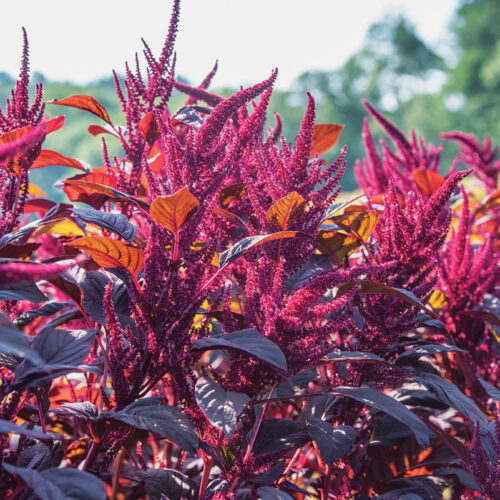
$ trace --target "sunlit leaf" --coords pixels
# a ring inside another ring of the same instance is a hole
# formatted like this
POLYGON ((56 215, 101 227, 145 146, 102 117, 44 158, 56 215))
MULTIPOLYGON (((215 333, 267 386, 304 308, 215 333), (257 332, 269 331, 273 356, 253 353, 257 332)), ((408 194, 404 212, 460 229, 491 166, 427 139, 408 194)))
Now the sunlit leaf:
POLYGON ((313 157, 317 154, 324 154, 336 144, 345 125, 341 125, 328 123, 326 124, 316 124, 314 125, 310 157, 313 157))
POLYGON ((54 234, 68 236, 84 236, 85 233, 82 230, 76 223, 71 220, 62 220, 45 225, 39 228, 36 233, 37 235, 42 234, 54 234))
POLYGON ((63 189, 70 201, 86 203, 96 209, 100 209, 107 199, 114 194, 110 191, 104 193, 95 186, 102 186, 116 188, 116 180, 112 175, 101 173, 80 174, 72 177, 64 181, 63 189))
POLYGON ((175 234, 179 232, 192 215, 195 213, 199 206, 198 200, 190 193, 186 187, 184 187, 172 195, 164 197, 158 197, 151 203, 150 212, 151 217, 157 222, 175 234))
POLYGON ((139 128, 148 143, 150 144, 154 143, 156 139, 158 139, 160 133, 158 125, 156 121, 154 113, 148 111, 144 116, 139 123, 139 128))
POLYGON ((319 250, 323 253, 333 257, 333 261, 338 264, 344 261, 345 257, 355 251, 362 243, 354 236, 347 235, 336 231, 320 230, 317 234, 317 239, 319 243, 319 250))
POLYGON ((87 95, 75 95, 59 100, 48 101, 47 104, 51 104, 62 105, 76 108, 84 110, 93 114, 99 117, 105 121, 109 124, 112 124, 108 114, 104 107, 96 99, 91 96, 87 95))
POLYGON ((90 124, 92 125, 89 125, 87 130, 91 135, 96 136, 100 135, 101 134, 109 134, 118 137, 116 133, 110 125, 107 125, 104 127, 94 124, 90 124))
POLYGON ((267 212, 267 220, 279 230, 286 230, 289 224, 294 222, 296 220, 304 213, 306 206, 305 199, 295 191, 276 201, 267 212))
POLYGON ((79 170, 86 171, 86 169, 82 163, 76 159, 67 157, 55 151, 49 150, 42 150, 36 159, 31 166, 31 169, 36 169, 54 165, 71 167, 79 170))
POLYGON ((119 268, 124 269, 133 275, 137 275, 144 265, 144 255, 143 251, 127 243, 109 238, 94 236, 96 237, 83 237, 65 245, 82 250, 89 255, 100 265, 104 267, 119 268))
POLYGON ((341 215, 332 216, 325 222, 327 223, 331 221, 349 234, 356 236, 362 242, 366 243, 370 235, 378 222, 378 215, 376 211, 366 211, 364 212, 351 212, 341 215))
POLYGON ((72 178, 64 181, 64 190, 71 201, 77 201, 89 204, 98 210, 107 200, 117 202, 123 202, 132 203, 145 210, 149 210, 149 204, 139 198, 122 192, 116 189, 116 181, 111 175, 100 173, 94 173, 90 174, 83 174, 82 178, 75 176, 72 178), (110 184, 114 184, 114 186, 92 181, 93 175, 97 179, 102 176, 100 179, 110 184))
POLYGON ((412 172, 412 178, 422 194, 425 196, 429 196, 436 192, 445 182, 445 178, 438 173, 428 169, 424 167, 421 167, 412 172))
POLYGON ((60 129, 64 126, 65 119, 65 115, 60 115, 48 121, 46 127, 46 134, 49 134, 54 132, 60 129))
POLYGON ((37 197, 45 197, 47 196, 45 192, 37 185, 30 182, 29 184, 28 191, 29 195, 37 197))
POLYGON ((226 208, 236 201, 239 200, 248 195, 248 191, 244 183, 236 183, 221 189, 219 196, 219 200, 222 207, 226 208))

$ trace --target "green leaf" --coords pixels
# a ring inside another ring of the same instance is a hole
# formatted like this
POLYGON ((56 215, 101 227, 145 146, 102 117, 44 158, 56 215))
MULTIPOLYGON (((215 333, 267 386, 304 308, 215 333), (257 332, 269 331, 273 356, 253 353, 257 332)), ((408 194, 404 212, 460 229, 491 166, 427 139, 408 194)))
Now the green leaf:
POLYGON ((274 343, 262 335, 256 329, 249 328, 231 333, 222 335, 202 338, 194 341, 192 348, 197 349, 209 350, 225 348, 230 348, 242 351, 252 355, 261 360, 266 362, 282 371, 287 372, 287 366, 286 359, 280 348, 274 343))
POLYGON ((237 419, 244 409, 250 399, 247 395, 236 392, 226 392, 223 388, 213 381, 207 378, 200 378, 197 382, 195 388, 195 394, 198 405, 213 426, 223 431, 227 438, 231 438, 235 431, 237 419))

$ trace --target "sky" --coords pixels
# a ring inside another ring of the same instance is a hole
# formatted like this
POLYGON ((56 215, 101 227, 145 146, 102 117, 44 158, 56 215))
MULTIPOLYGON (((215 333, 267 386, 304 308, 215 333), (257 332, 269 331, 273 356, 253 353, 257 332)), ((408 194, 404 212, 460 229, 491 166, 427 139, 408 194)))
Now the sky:
MULTIPOLYGON (((417 27, 418 33, 427 41, 439 47, 443 42, 457 0, 183 0, 181 4, 181 17, 176 45, 177 73, 194 83, 200 82, 218 59, 219 68, 213 87, 235 86, 250 84, 267 78, 276 66, 279 70, 277 88, 288 88, 296 77, 305 71, 315 69, 325 70, 337 68, 361 47, 368 27, 388 13, 403 12, 417 27)), ((160 53, 170 20, 171 0, 19 0, 3 4, 0 32, 0 70, 17 76, 22 42, 21 26, 27 28, 30 45, 31 69, 42 73, 51 80, 85 83, 111 75, 111 70, 123 71, 125 61, 133 61, 136 53, 142 50, 141 36, 145 39, 155 54, 160 53)))

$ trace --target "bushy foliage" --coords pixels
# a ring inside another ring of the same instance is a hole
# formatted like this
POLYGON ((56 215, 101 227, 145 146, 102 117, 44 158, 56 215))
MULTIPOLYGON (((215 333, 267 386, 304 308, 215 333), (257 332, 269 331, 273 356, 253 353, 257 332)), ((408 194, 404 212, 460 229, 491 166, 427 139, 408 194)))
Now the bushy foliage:
POLYGON ((366 158, 357 163, 356 173, 363 195, 338 202, 345 150, 329 165, 320 156, 336 144, 343 127, 333 124, 315 124, 315 103, 310 94, 298 137, 292 145, 281 134, 279 115, 274 128, 265 127, 276 71, 266 80, 225 99, 207 90, 216 67, 197 88, 175 80, 173 50, 179 13, 176 0, 167 40, 158 59, 144 42, 147 69, 129 68, 123 83, 116 77, 116 92, 123 111, 123 124, 113 123, 104 107, 91 96, 77 95, 46 103, 39 85, 34 103, 29 103, 27 40, 24 49, 21 75, 0 118, 1 205, 0 242, 0 379, 0 482, 6 498, 152 499, 301 498, 499 498, 500 461, 498 299, 499 162, 491 145, 456 131, 444 136, 460 143, 460 160, 469 169, 458 171, 459 160, 441 176, 440 149, 426 144, 413 133, 409 139, 367 102, 366 108, 395 146, 382 139, 380 153, 365 121, 366 158), (45 137, 63 127, 64 116, 47 119, 46 104, 79 108, 99 117, 105 126, 93 125, 89 132, 103 136, 103 166, 94 168, 42 147, 45 137), (31 170, 55 163, 83 171, 62 183, 69 202, 58 204, 43 197, 29 181, 31 170), (174 88, 189 96, 181 110, 172 111, 168 102, 174 88), (107 140, 119 141, 125 158, 109 157, 107 140))

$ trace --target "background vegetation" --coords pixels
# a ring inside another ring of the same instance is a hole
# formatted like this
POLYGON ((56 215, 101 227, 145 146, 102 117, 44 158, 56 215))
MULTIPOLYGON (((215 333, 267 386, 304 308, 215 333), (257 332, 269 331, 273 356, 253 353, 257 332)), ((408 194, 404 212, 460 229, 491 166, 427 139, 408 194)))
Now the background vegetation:
MULTIPOLYGON (((371 26, 367 34, 364 46, 339 68, 328 71, 311 71, 301 74, 290 90, 274 90, 270 108, 279 113, 283 121, 283 129, 285 137, 295 137, 306 105, 306 92, 310 91, 315 98, 318 108, 318 122, 331 122, 345 124, 340 143, 348 145, 348 167, 341 183, 347 191, 356 187, 352 166, 356 158, 363 156, 361 136, 362 119, 366 114, 360 99, 365 98, 392 119, 405 131, 409 131, 410 125, 429 142, 438 143, 437 132, 457 129, 477 135, 481 140, 489 133, 495 145, 500 143, 500 34, 500 10, 498 0, 460 0, 449 28, 449 38, 445 46, 431 47, 422 40, 411 22, 401 15, 390 16, 371 26)), ((67 124, 60 132, 61 139, 48 138, 45 147, 51 149, 51 141, 57 140, 60 153, 83 160, 96 167, 101 164, 101 138, 81 133, 96 119, 80 110, 53 108, 48 110, 54 115, 64 112, 67 124)), ((67 83, 46 81, 42 74, 35 74, 32 82, 43 81, 46 99, 61 98, 76 94, 88 94, 97 98, 108 110, 112 119, 119 119, 120 111, 111 77, 83 86, 67 83)), ((63 199, 62 193, 52 186, 69 172, 65 167, 50 167, 41 171, 33 171, 33 181, 39 185, 54 199, 63 199)), ((0 98, 3 103, 16 79, 5 73, 0 73, 0 98)), ((445 143, 443 168, 447 170, 457 151, 455 143, 445 143)), ((109 137, 108 142, 112 154, 121 155, 118 142, 109 137)), ((236 89, 214 89, 222 95, 231 95, 236 89)), ((181 106, 185 98, 177 94, 171 101, 181 106)), ((339 146, 331 152, 331 159, 338 155, 339 146)))

